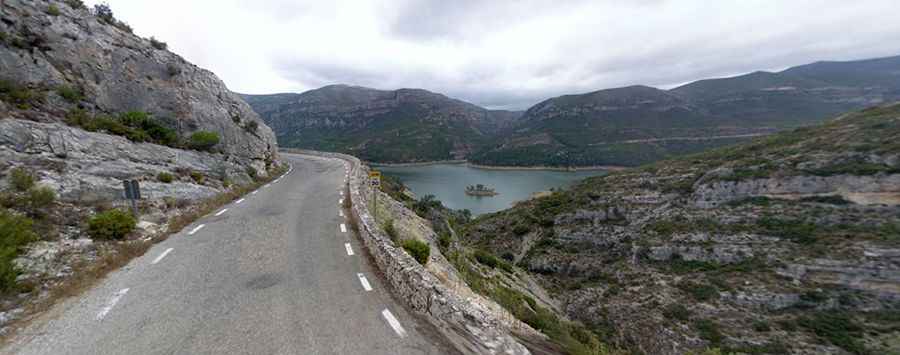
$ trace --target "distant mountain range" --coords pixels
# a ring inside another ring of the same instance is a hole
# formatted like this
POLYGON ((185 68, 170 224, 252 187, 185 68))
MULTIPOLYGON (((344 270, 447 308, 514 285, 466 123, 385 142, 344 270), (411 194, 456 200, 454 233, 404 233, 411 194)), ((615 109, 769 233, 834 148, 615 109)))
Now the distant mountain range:
POLYGON ((535 105, 524 112, 495 111, 419 89, 387 91, 341 85, 333 85, 299 94, 241 95, 276 132, 281 146, 298 147, 347 152, 375 162, 408 162, 457 159, 466 159, 476 164, 514 166, 547 166, 636 165, 734 143, 788 128, 820 122, 839 113, 885 102, 900 100, 900 56, 844 62, 819 62, 795 67, 779 72, 757 72, 729 78, 700 80, 667 91, 645 86, 633 86, 551 98, 535 105))
POLYGON ((511 127, 522 112, 491 110, 421 89, 403 89, 388 91, 345 85, 332 85, 298 94, 241 95, 276 132, 277 138, 284 146, 346 152, 367 160, 382 162, 407 162, 464 159, 477 150, 487 145, 491 139, 511 127))

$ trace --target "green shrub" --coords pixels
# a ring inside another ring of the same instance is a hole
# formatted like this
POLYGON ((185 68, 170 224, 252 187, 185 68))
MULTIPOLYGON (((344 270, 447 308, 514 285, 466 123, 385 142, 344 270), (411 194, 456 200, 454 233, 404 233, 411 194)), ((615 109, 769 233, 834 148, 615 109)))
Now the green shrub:
POLYGON ((93 239, 108 240, 118 240, 122 239, 135 229, 137 221, 130 213, 117 209, 113 209, 98 214, 90 218, 88 222, 88 233, 93 239))
POLYGON ((697 330, 700 337, 701 338, 708 341, 711 345, 717 346, 721 343, 724 338, 722 334, 719 329, 719 325, 715 322, 711 320, 706 319, 702 319, 695 322, 694 326, 697 330))
POLYGON ((522 223, 524 224, 520 224, 516 225, 513 229, 513 232, 515 235, 520 236, 530 232, 530 227, 526 224, 522 223))
POLYGON ((256 169, 252 167, 248 166, 244 168, 246 169, 245 170, 246 174, 253 180, 255 181, 259 179, 258 173, 256 169))
POLYGON ((63 85, 56 88, 56 91, 62 98, 71 103, 78 103, 84 99, 84 95, 80 89, 65 85, 63 85))
POLYGON ((167 172, 160 172, 157 176, 157 180, 160 182, 168 184, 168 183, 172 183, 174 180, 174 176, 171 174, 167 172))
POLYGON ((414 239, 406 239, 401 242, 401 246, 417 261, 422 265, 426 265, 428 261, 430 254, 430 248, 427 243, 414 239))
POLYGON ((753 323, 753 327, 755 331, 760 332, 768 332, 772 329, 771 328, 768 322, 762 320, 758 320, 753 323))
POLYGON ((205 181, 205 178, 203 174, 199 172, 195 171, 192 171, 190 174, 191 177, 196 183, 201 184, 205 181))
POLYGON ((50 4, 47 9, 46 12, 48 14, 52 16, 59 16, 61 13, 60 9, 54 4, 50 4))
MULTIPOLYGON (((31 109, 34 105, 44 101, 44 97, 43 93, 39 91, 18 83, 6 80, 0 80, 0 99, 12 104, 17 108, 23 110, 31 109)), ((22 48, 28 47, 28 44, 23 42, 18 38, 13 38, 12 45, 22 48)))
POLYGON ((711 300, 719 296, 717 288, 711 285, 706 284, 702 283, 698 283, 687 281, 685 281, 678 284, 677 287, 682 290, 690 294, 695 300, 703 302, 706 301, 711 300))
POLYGON ((817 241, 815 234, 817 229, 815 224, 805 222, 798 220, 794 220, 780 219, 766 216, 761 218, 757 223, 765 232, 790 239, 801 244, 811 244, 817 241))
POLYGON ((812 331, 818 336, 827 340, 833 344, 855 354, 867 354, 869 353, 863 344, 860 340, 863 334, 863 328, 860 326, 848 316, 844 314, 833 312, 821 312, 811 316, 802 317, 796 321, 799 325, 812 331))
POLYGON ((28 204, 33 212, 50 206, 55 202, 57 197, 55 192, 52 188, 44 186, 39 187, 34 187, 28 190, 28 204))
POLYGON ((149 38, 151 45, 155 48, 159 50, 166 50, 167 48, 167 43, 158 40, 154 37, 149 38))
POLYGON ((65 0, 65 3, 69 6, 74 9, 79 9, 86 8, 82 0, 65 0))
POLYGON ((15 190, 20 191, 26 191, 33 187, 35 183, 33 175, 30 171, 23 167, 18 167, 10 170, 9 180, 10 184, 15 190))
POLYGON ((691 313, 686 307, 681 304, 669 304, 662 312, 665 317, 670 319, 674 319, 682 321, 687 321, 690 317, 691 313))
POLYGON ((244 125, 244 129, 249 132, 251 133, 255 133, 258 129, 259 124, 255 121, 249 121, 244 125))
POLYGON ((26 217, 15 215, 4 210, 0 210, 0 291, 5 293, 15 289, 15 281, 18 274, 13 261, 19 254, 22 248, 29 243, 37 239, 36 235, 33 231, 33 221, 26 217))
POLYGON ((474 258, 475 256, 476 261, 482 264, 491 268, 495 268, 500 264, 500 260, 490 253, 486 251, 478 249, 473 254, 474 258))
POLYGON ((395 227, 393 219, 389 219, 383 223, 382 227, 385 232, 391 240, 396 242, 398 239, 398 233, 395 227))
POLYGON ((220 139, 218 133, 207 131, 200 131, 193 133, 190 137, 190 144, 191 148, 202 151, 207 151, 211 150, 214 146, 218 144, 220 139))
POLYGON ((452 242, 452 238, 450 233, 446 231, 442 231, 439 233, 438 240, 438 244, 441 249, 446 251, 451 246, 452 242))

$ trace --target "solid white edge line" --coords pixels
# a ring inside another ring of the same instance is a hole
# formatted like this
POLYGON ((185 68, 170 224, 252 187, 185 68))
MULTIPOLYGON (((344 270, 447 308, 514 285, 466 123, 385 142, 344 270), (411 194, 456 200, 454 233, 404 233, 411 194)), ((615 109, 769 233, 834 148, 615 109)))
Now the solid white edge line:
POLYGON ((343 212, 342 210, 339 210, 339 215, 340 217, 344 217, 343 212))
POLYGON ((99 321, 103 319, 129 290, 129 288, 125 288, 120 290, 113 295, 109 301, 106 306, 103 307, 96 317, 96 320, 99 321))
POLYGON ((406 337, 406 332, 400 323, 388 309, 384 309, 382 312, 383 317, 385 318, 388 323, 393 329, 401 338, 406 337))
POLYGON ((345 243, 346 253, 347 251, 348 256, 353 256, 354 254, 350 243, 345 243))
POLYGON ((205 227, 205 224, 201 224, 189 232, 188 235, 192 235, 194 234, 201 229, 205 227))
POLYGON ((357 274, 357 275, 365 291, 368 292, 372 291, 373 289, 369 283, 367 279, 364 274, 360 273, 357 274))
POLYGON ((346 227, 344 223, 341 223, 340 225, 340 229, 342 233, 346 233, 347 231, 346 227))
POLYGON ((169 248, 162 253, 156 258, 151 262, 151 265, 157 264, 159 262, 171 252, 175 248, 169 248))
POLYGON ((343 204, 343 199, 339 199, 339 204, 343 204))
POLYGON ((239 204, 245 201, 245 199, 243 198, 235 202, 235 204, 239 204))
POLYGON ((216 217, 221 215, 227 212, 228 211, 227 207, 226 209, 224 209, 215 214, 214 216, 216 216, 216 217))

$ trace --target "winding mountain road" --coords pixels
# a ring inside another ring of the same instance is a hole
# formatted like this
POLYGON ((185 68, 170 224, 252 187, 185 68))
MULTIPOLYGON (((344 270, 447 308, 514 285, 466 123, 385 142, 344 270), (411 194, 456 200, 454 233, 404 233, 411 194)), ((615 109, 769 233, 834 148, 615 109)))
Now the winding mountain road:
POLYGON ((16 335, 0 353, 29 354, 435 354, 454 353, 431 325, 406 311, 390 294, 376 270, 366 258, 359 241, 347 229, 339 205, 346 172, 345 161, 287 154, 281 156, 292 165, 291 173, 183 229, 114 273, 83 295, 58 304, 16 335))

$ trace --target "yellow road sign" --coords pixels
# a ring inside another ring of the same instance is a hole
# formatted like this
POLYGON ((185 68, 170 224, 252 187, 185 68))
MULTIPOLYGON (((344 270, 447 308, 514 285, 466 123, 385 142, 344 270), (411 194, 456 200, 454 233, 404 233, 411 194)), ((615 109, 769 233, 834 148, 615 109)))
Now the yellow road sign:
POLYGON ((381 179, 381 173, 382 172, 373 170, 369 172, 369 178, 372 179, 381 179))

